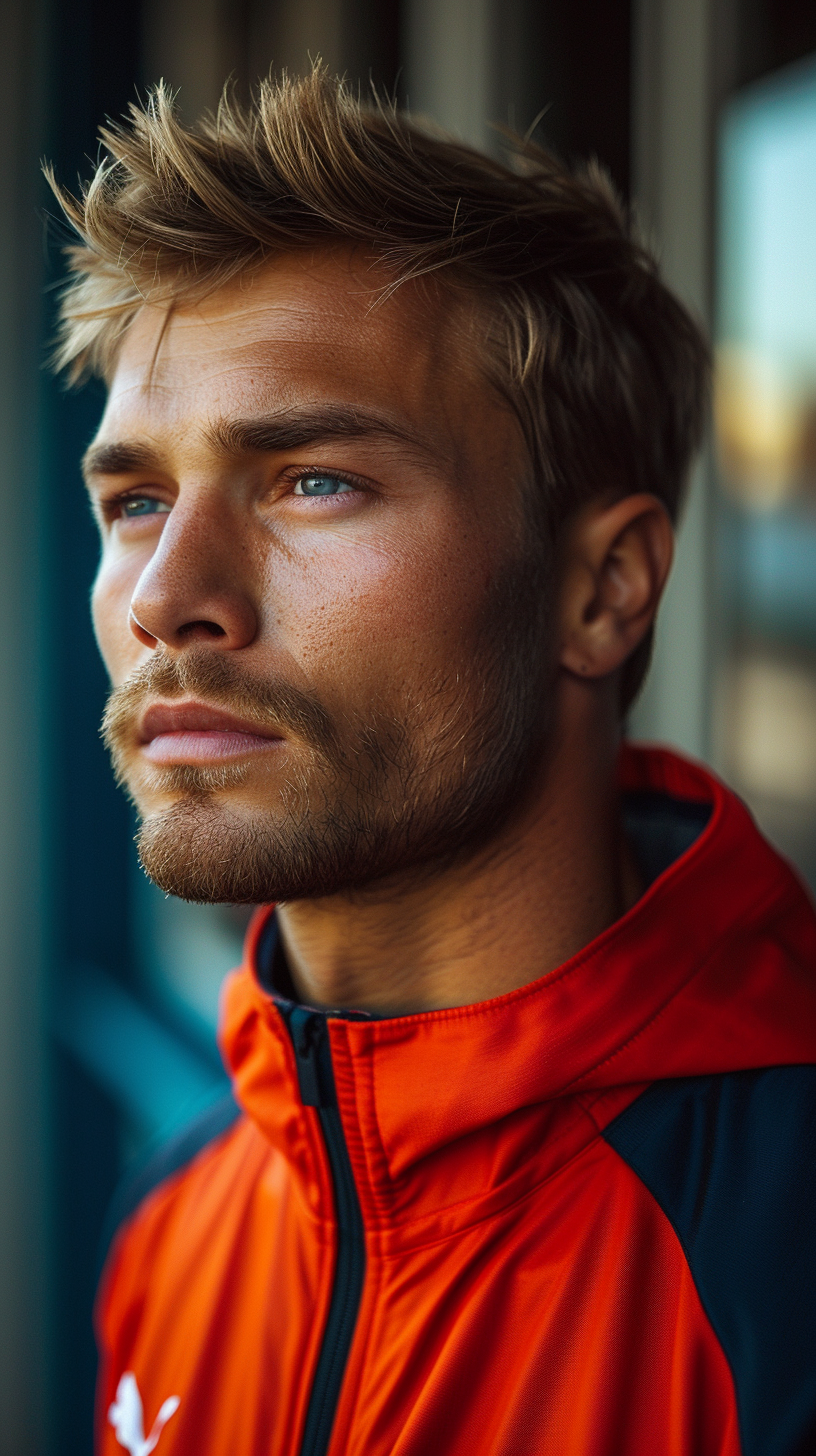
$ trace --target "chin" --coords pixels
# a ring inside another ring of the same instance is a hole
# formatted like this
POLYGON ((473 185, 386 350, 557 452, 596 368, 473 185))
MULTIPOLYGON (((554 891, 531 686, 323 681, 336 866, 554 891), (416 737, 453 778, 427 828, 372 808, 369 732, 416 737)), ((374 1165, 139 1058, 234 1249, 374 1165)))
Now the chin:
POLYGON ((361 891, 399 877, 431 874, 454 860, 477 852, 497 833, 519 800, 519 784, 511 779, 488 779, 475 794, 473 783, 460 782, 444 791, 438 783, 428 785, 427 797, 408 804, 381 797, 363 803, 356 794, 329 796, 305 791, 279 796, 273 804, 248 805, 211 789, 186 793, 169 806, 144 816, 137 838, 140 862, 148 877, 168 894, 199 903, 253 904, 323 898, 336 894, 361 891))

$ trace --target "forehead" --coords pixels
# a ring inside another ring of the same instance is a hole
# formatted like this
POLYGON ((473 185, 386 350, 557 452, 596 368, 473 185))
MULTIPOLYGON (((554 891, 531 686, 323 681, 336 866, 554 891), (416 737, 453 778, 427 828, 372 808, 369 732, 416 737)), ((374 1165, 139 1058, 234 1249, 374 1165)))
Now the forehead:
POLYGON ((462 323, 463 308, 442 288, 409 282, 383 298, 390 278, 381 267, 356 253, 339 251, 287 256, 225 286, 200 303, 167 309, 144 306, 124 337, 99 435, 133 424, 175 428, 192 421, 323 400, 370 405, 444 431, 484 407, 491 391, 480 373, 462 323))

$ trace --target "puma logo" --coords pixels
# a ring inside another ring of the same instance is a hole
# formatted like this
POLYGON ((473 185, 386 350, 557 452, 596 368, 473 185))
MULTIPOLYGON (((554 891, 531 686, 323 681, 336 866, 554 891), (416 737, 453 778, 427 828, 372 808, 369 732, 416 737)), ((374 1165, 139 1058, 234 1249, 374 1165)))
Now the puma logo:
POLYGON ((163 1428, 178 1408, 180 1401, 179 1396, 171 1396, 164 1401, 157 1415, 148 1438, 144 1437, 142 1401, 135 1375, 131 1372, 124 1372, 118 1384, 115 1402, 109 1407, 108 1418, 115 1431, 118 1442, 133 1456, 148 1456, 155 1449, 163 1428))

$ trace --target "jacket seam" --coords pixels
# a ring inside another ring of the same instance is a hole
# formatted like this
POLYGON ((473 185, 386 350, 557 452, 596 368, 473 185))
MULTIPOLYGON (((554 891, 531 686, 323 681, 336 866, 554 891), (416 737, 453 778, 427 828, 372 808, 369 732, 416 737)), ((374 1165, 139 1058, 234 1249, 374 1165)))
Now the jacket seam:
MULTIPOLYGON (((667 997, 645 1022, 624 1041, 604 1058, 586 1068, 560 1090, 560 1096, 569 1093, 571 1089, 578 1087, 591 1074, 611 1064, 638 1040, 668 1010, 675 998, 691 984, 697 976, 703 973, 711 960, 722 955, 724 950, 733 940, 742 938, 765 912, 772 900, 776 899, 777 891, 772 889, 758 904, 752 916, 716 942, 695 966, 687 977, 671 990, 667 997)), ((779 904, 779 916, 796 899, 791 890, 779 904)))
MULTIPOLYGON (((365 1058, 366 1074, 368 1083, 367 1094, 372 1116, 373 1127, 376 1134, 377 1148, 379 1157, 382 1161, 382 1167, 389 1173, 390 1166, 379 1118, 376 1091, 375 1066, 375 1046, 373 1037, 368 1040, 365 1058)), ((373 1204, 377 1207, 382 1196, 368 1166, 368 1157, 366 1156, 368 1181, 373 1204)), ((361 1127, 361 1144, 365 1153, 366 1140, 362 1135, 361 1127)))
MULTIPOLYGON (((392 1216, 392 1225, 407 1229, 430 1218, 451 1215, 473 1203, 473 1198, 463 1197, 429 1214, 424 1214, 399 1222, 392 1216)), ((557 1176, 561 1169, 568 1166, 574 1158, 580 1156, 598 1136, 602 1137, 603 1133, 594 1120, 590 1118, 593 1137, 589 1141, 537 1181, 532 1187, 542 1187, 551 1178, 557 1176)), ((572 1100, 578 1114, 550 1141, 550 1146, 554 1148, 568 1136, 569 1132, 583 1120, 586 1112, 579 1097, 572 1100)), ((398 1189, 409 1181, 404 1174, 398 1179, 392 1179, 392 1186, 398 1189)), ((526 1192, 513 1197, 508 1204, 502 1205, 497 1214, 510 1207, 520 1198, 526 1196, 526 1192)), ((479 1217, 463 1227, 470 1227, 479 1222, 494 1217, 492 1212, 479 1217)), ((389 1225, 374 1225, 373 1231, 380 1232, 389 1225)), ((541 1105, 546 1101, 561 1101, 560 1097, 551 1099, 543 1099, 541 1105)), ((519 1172, 516 1176, 521 1179, 523 1173, 519 1172)), ((490 1197, 489 1193, 480 1196, 490 1197)))
MULTIPOLYGON (((488 1213, 477 1216, 447 1233, 409 1246, 412 1253, 442 1245, 481 1225, 502 1217, 527 1200, 533 1198, 550 1182, 561 1174, 600 1143, 607 1145, 602 1133, 595 1129, 593 1119, 593 1134, 587 1142, 567 1159, 501 1207, 488 1213)), ((404 1257, 404 1249, 397 1250, 392 1253, 379 1247, 379 1256, 384 1260, 404 1257)), ((462 1208, 463 1202, 437 1212, 437 1216, 462 1208)), ((371 1231, 373 1237, 389 1231, 376 1229, 371 1231)), ((410 1229, 411 1225, 409 1221, 401 1227, 410 1229)))
POLYGON ((672 1230, 683 1257, 687 1271, 693 1285, 702 1311, 728 1369, 737 1420, 741 1449, 744 1449, 741 1410, 735 1374, 716 1323, 703 1296, 694 1273, 690 1251, 673 1218, 637 1171, 619 1151, 601 1134, 601 1138, 624 1166, 631 1177, 634 1178, 672 1230))
MULTIPOLYGON (((370 1123, 373 1129, 375 1146, 375 1157, 379 1158, 387 1174, 389 1165, 377 1113, 374 1082, 374 1060, 372 1043, 368 1042, 359 1058, 355 1058, 350 1048, 347 1026, 341 1022, 338 1028, 342 1036, 347 1075, 353 1091, 348 1114, 355 1122, 355 1144, 359 1149, 363 1165, 366 1199, 372 1211, 376 1213, 382 1208, 383 1198, 376 1176, 372 1176, 371 1158, 368 1147, 369 1140, 363 1131, 370 1123), (368 1105, 361 1111, 359 1099, 361 1094, 368 1105)), ((343 1121, 343 1107, 338 1094, 338 1107, 343 1121)), ((352 1159, 352 1166, 357 1177, 356 1162, 352 1159)))

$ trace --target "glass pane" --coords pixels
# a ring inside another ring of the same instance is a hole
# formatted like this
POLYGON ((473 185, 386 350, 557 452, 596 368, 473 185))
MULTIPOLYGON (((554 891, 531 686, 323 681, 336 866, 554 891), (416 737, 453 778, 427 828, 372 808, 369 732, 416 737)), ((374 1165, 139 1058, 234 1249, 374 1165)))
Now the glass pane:
POLYGON ((723 650, 716 700, 716 734, 724 771, 746 797, 768 833, 816 885, 816 57, 780 73, 740 94, 726 109, 720 135, 716 426, 722 501, 718 539, 720 579, 724 584, 722 621, 723 650))

